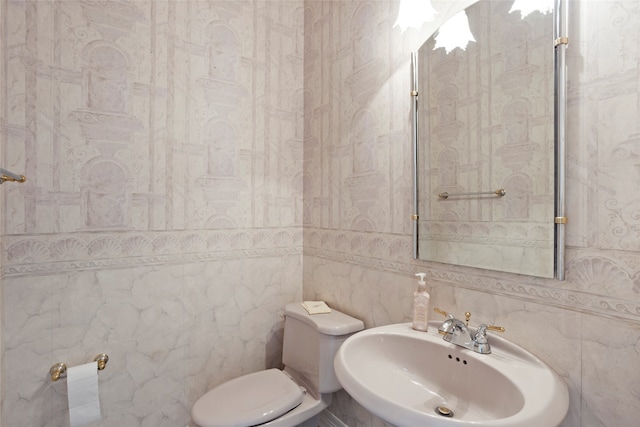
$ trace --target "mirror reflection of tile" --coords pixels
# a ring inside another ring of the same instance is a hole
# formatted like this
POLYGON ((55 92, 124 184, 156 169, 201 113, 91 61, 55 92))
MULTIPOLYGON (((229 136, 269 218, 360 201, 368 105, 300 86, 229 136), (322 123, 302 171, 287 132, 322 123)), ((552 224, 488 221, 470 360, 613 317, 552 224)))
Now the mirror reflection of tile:
POLYGON ((553 13, 532 12, 525 15, 508 1, 477 2, 452 18, 456 30, 467 25, 470 30, 468 41, 454 41, 460 48, 439 40, 457 31, 442 31, 453 22, 448 20, 419 50, 419 127, 418 138, 421 156, 418 161, 420 185, 419 257, 426 260, 545 277, 554 277, 554 66, 553 50, 548 48, 553 39, 553 13))

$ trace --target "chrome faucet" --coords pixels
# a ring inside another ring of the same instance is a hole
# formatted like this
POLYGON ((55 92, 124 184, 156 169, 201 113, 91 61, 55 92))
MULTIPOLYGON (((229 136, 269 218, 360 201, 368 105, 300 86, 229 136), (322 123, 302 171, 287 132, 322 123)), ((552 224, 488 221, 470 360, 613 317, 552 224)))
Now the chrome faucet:
POLYGON ((473 333, 468 325, 471 315, 470 311, 465 313, 465 321, 459 320, 449 313, 436 308, 433 310, 447 317, 439 329, 439 333, 443 335, 443 340, 481 354, 487 354, 491 353, 491 348, 486 335, 487 330, 491 330, 499 332, 504 332, 505 328, 498 326, 490 326, 482 323, 473 333))

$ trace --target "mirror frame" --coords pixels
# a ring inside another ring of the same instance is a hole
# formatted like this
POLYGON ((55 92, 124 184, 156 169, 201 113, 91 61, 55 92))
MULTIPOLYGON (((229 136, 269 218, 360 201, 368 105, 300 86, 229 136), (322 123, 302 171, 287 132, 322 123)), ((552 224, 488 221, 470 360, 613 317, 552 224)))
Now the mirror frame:
MULTIPOLYGON (((565 229, 567 221, 565 210, 565 169, 567 79, 566 64, 566 51, 568 44, 567 28, 568 24, 568 0, 554 0, 554 32, 553 36, 554 50, 554 175, 555 188, 554 209, 554 278, 558 280, 565 280, 565 229)), ((413 213, 411 217, 413 224, 413 259, 419 259, 418 243, 419 201, 418 162, 418 100, 419 92, 418 83, 417 52, 412 52, 410 61, 411 83, 411 115, 412 129, 411 133, 413 158, 413 213)))

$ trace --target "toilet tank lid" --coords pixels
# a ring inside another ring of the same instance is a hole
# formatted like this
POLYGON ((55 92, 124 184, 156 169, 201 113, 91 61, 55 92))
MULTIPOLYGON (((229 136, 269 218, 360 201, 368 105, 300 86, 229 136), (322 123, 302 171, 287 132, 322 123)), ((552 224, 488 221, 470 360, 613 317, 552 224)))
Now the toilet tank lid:
POLYGON ((330 313, 317 314, 309 315, 301 303, 288 303, 285 309, 285 315, 298 319, 306 323, 315 328, 320 332, 324 334, 338 336, 353 333, 364 329, 364 325, 362 321, 340 312, 332 308, 330 313))

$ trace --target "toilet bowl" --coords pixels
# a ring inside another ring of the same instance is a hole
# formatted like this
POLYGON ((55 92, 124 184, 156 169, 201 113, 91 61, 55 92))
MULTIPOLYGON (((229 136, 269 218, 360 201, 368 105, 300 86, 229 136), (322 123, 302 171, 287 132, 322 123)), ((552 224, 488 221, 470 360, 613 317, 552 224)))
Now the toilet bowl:
POLYGON ((284 370, 270 369, 249 374, 228 381, 215 387, 200 398, 192 407, 192 419, 196 427, 248 427, 257 425, 271 427, 317 427, 320 412, 330 404, 333 393, 341 388, 333 370, 333 360, 340 345, 352 334, 365 328, 362 321, 334 310, 326 314, 309 315, 299 302, 286 305, 283 347, 283 358, 284 370))

